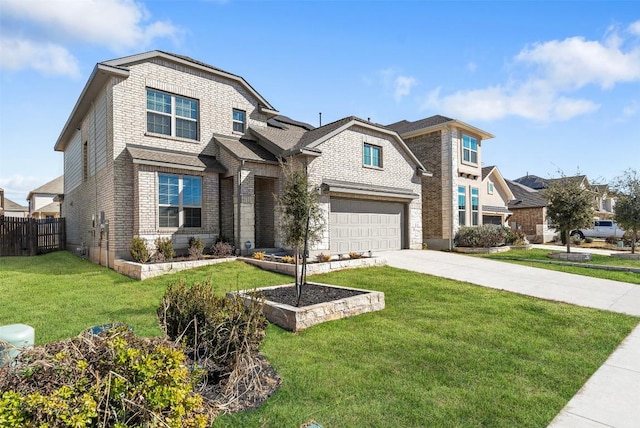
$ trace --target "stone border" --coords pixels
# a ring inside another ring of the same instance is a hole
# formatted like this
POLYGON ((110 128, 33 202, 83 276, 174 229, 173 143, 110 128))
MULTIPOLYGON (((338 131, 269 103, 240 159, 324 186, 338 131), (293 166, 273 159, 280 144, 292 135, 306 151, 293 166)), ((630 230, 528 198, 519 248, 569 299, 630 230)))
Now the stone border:
POLYGON ((217 258, 198 260, 177 261, 173 262, 143 264, 120 259, 116 259, 114 263, 113 269, 119 273, 138 280, 143 280, 154 277, 209 265, 236 260, 236 257, 228 257, 226 258, 217 258))
POLYGON ((557 253, 547 253, 547 257, 554 259, 567 261, 582 262, 586 262, 590 261, 592 257, 591 253, 568 253, 564 252, 564 253, 559 252, 557 253))
MULTIPOLYGON (((380 292, 318 283, 310 283, 305 286, 321 285, 327 287, 361 291, 362 294, 350 297, 303 307, 296 307, 266 300, 263 309, 263 313, 269 321, 289 331, 298 332, 314 325, 329 321, 381 310, 385 308, 384 292, 380 292)), ((296 286, 292 283, 251 290, 244 290, 236 292, 244 298, 245 304, 249 303, 251 299, 250 294, 256 291, 271 289, 282 287, 296 286)))
POLYGON ((454 251, 465 254, 488 254, 505 252, 510 250, 512 248, 509 246, 502 246, 500 247, 454 247, 454 251))
POLYGON ((612 257, 624 259, 635 260, 640 260, 640 253, 633 253, 635 254, 627 253, 612 253, 611 256, 612 257))
MULTIPOLYGON (((365 257, 356 259, 333 260, 328 262, 316 263, 311 263, 307 264, 307 275, 311 276, 316 274, 327 273, 332 271, 364 267, 378 266, 387 265, 387 260, 382 257, 365 257)), ((263 269, 288 275, 294 277, 295 269, 295 264, 248 258, 243 257, 238 259, 250 264, 257 266, 263 269)), ((303 267, 298 266, 300 273, 303 267)))

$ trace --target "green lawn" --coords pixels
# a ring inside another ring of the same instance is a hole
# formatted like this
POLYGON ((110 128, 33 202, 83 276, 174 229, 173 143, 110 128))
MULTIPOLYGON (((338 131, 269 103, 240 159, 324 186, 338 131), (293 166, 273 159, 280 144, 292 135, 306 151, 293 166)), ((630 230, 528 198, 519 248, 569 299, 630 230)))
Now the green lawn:
MULTIPOLYGON (((632 272, 622 272, 555 264, 545 263, 553 260, 546 256, 551 251, 542 249, 531 249, 529 250, 512 250, 501 253, 472 255, 475 257, 483 257, 513 263, 540 268, 559 271, 581 275, 636 284, 640 284, 640 274, 632 272)), ((592 254, 592 260, 587 264, 597 265, 640 268, 640 261, 636 260, 630 260, 617 258, 604 255, 592 254)), ((579 247, 572 247, 571 252, 580 252, 579 247)), ((563 250, 559 248, 559 253, 563 250)))
MULTIPOLYGON (((213 427, 296 427, 313 418, 325 427, 401 427, 448 426, 545 427, 640 320, 634 317, 550 302, 387 267, 378 267, 330 273, 312 278, 316 281, 384 291, 387 305, 386 310, 318 325, 295 335, 270 324, 262 350, 284 380, 281 387, 260 409, 218 418, 213 427)), ((73 336, 87 326, 116 321, 130 323, 140 335, 160 334, 154 315, 167 283, 183 276, 190 282, 211 276, 220 292, 286 282, 291 279, 237 262, 225 263, 140 282, 134 281, 63 252, 32 258, 0 258, 0 324, 20 322, 35 326, 38 343, 73 336)))

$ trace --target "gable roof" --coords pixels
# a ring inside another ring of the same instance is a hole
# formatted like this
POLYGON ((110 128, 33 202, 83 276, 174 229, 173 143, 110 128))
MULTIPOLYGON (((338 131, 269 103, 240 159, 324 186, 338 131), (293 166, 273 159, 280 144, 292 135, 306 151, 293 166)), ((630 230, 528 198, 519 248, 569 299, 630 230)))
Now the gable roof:
POLYGON ((513 193, 497 167, 497 166, 482 167, 482 182, 490 176, 494 176, 494 182, 503 189, 507 200, 506 203, 510 200, 515 199, 515 195, 513 193))
POLYGON ((37 188, 30 191, 26 199, 30 200, 34 194, 51 194, 56 195, 64 193, 64 176, 60 176, 37 188))
POLYGON ((186 56, 156 50, 97 63, 93 70, 57 140, 54 147, 55 151, 64 151, 67 143, 90 107, 92 102, 106 82, 114 76, 118 76, 125 79, 129 77, 129 66, 158 58, 191 68, 206 72, 238 82, 242 86, 258 100, 261 112, 269 116, 276 116, 278 113, 265 98, 260 95, 244 78, 186 56))
POLYGON ((216 160, 214 156, 200 154, 196 154, 135 145, 127 145, 127 150, 132 157, 134 164, 152 165, 200 171, 226 172, 226 168, 216 160))
POLYGON ((509 209, 545 207, 549 204, 546 198, 539 190, 536 190, 512 180, 505 180, 508 186, 514 195, 514 200, 509 201, 508 205, 509 209))
POLYGON ((13 201, 5 197, 4 200, 4 211, 15 211, 28 212, 28 207, 20 205, 13 201))
POLYGON ((555 182, 566 180, 573 183, 576 182, 579 184, 582 184, 589 188, 589 184, 586 175, 569 176, 571 177, 551 178, 547 179, 534 175, 527 175, 516 179, 514 181, 525 186, 538 190, 547 188, 551 184, 555 182))
POLYGON ((426 133, 442 130, 450 126, 455 126, 476 134, 480 136, 484 140, 494 138, 494 135, 462 121, 439 115, 436 115, 412 122, 404 120, 388 125, 386 127, 399 133, 403 138, 410 137, 426 133))

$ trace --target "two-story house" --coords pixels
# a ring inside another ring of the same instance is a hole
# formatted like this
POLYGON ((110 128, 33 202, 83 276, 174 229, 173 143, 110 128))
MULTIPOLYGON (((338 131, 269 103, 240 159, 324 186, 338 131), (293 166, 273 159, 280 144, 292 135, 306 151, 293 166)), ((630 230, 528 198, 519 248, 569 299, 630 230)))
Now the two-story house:
POLYGON ((80 249, 94 261, 113 267, 115 258, 129 258, 130 241, 134 236, 144 237, 151 245, 156 237, 171 237, 176 248, 186 248, 189 237, 200 237, 209 245, 221 237, 241 248, 276 248, 282 246, 279 230, 279 211, 273 195, 282 191, 283 179, 279 159, 294 160, 305 165, 312 183, 318 190, 326 215, 324 239, 315 249, 319 251, 341 252, 409 248, 420 248, 422 243, 421 196, 425 169, 397 133, 381 125, 350 117, 316 128, 280 116, 274 107, 241 77, 187 57, 159 51, 153 51, 96 64, 55 145, 55 150, 64 152, 64 198, 62 204, 67 224, 67 245, 70 250, 80 249))
POLYGON ((31 190, 27 196, 29 215, 30 216, 37 219, 56 218, 60 217, 60 204, 56 199, 64 193, 64 183, 63 176, 60 176, 35 189, 31 190))
POLYGON ((507 201, 511 195, 500 179, 498 170, 494 168, 483 177, 481 148, 483 141, 495 137, 491 134, 461 121, 438 115, 411 122, 404 120, 387 126, 399 133, 408 146, 432 175, 423 180, 422 198, 423 202, 422 219, 423 240, 431 249, 452 249, 456 232, 462 226, 475 226, 483 224, 483 218, 492 223, 504 221, 508 215, 507 201), (491 196, 483 186, 483 179, 487 179, 485 186, 493 185, 491 196), (506 198, 500 203, 498 197, 506 198))

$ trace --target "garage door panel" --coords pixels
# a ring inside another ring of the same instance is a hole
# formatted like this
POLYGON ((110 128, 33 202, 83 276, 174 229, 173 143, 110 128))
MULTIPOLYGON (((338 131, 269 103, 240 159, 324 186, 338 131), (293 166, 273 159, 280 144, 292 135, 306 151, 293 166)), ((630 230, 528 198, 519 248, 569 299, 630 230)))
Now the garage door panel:
POLYGON ((402 217, 404 210, 404 204, 378 201, 332 198, 331 203, 330 226, 330 251, 334 253, 363 252, 371 250, 376 251, 395 249, 400 249, 402 245, 402 217))

